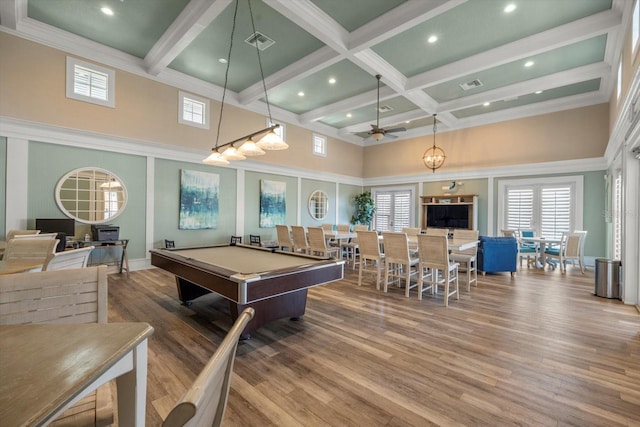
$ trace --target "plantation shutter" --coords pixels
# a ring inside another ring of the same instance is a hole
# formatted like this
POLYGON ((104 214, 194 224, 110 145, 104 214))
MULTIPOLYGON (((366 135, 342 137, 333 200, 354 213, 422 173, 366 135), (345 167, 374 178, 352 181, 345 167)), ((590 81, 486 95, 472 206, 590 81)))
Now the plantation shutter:
POLYGON ((571 215, 572 209, 571 186, 561 186, 559 187, 545 187, 541 189, 540 222, 540 233, 542 237, 553 239, 561 239, 563 232, 571 231, 572 220, 571 215))
POLYGON ((74 93, 80 95, 105 101, 108 101, 108 75, 106 74, 77 65, 74 66, 74 93))
POLYGON ((622 233, 621 235, 622 227, 622 177, 619 171, 615 178, 613 187, 613 214, 612 218, 613 222, 613 259, 621 259, 622 233))
POLYGON ((376 208, 374 224, 377 231, 393 231, 397 232, 401 231, 403 227, 411 227, 411 191, 389 191, 387 192, 376 192, 375 198, 376 208))
POLYGON ((187 98, 185 96, 183 103, 183 119, 188 121, 193 122, 200 124, 204 124, 205 104, 201 102, 187 98))
POLYGON ((506 207, 506 229, 514 230, 521 229, 532 229, 534 194, 533 188, 507 188, 506 207))

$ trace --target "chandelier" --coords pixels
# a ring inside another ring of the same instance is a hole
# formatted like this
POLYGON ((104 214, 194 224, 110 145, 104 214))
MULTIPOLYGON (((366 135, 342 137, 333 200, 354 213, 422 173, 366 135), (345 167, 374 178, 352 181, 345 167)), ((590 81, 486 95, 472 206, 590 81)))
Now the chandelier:
POLYGON ((442 148, 436 146, 436 140, 437 124, 436 115, 434 112, 433 117, 433 146, 429 148, 424 152, 423 157, 423 161, 426 167, 432 170, 435 174, 435 170, 441 167, 444 163, 446 156, 442 148))
MULTIPOLYGON (((223 92, 217 129, 215 146, 209 156, 203 160, 203 163, 213 165, 228 165, 230 160, 244 160, 248 156, 264 155, 266 150, 283 150, 289 147, 275 131, 281 126, 278 124, 273 124, 259 48, 256 42, 256 51, 265 98, 270 126, 229 142, 223 144, 219 144, 219 138, 224 109, 226 92, 227 90, 229 69, 231 65, 231 55, 237 20, 238 6, 240 0, 236 0, 235 5, 232 28, 227 58, 223 92), (234 144, 244 141, 237 149, 234 144), (254 137, 261 137, 256 141, 254 141, 254 137)), ((253 34, 256 34, 256 30, 251 5, 251 0, 247 0, 253 34)))

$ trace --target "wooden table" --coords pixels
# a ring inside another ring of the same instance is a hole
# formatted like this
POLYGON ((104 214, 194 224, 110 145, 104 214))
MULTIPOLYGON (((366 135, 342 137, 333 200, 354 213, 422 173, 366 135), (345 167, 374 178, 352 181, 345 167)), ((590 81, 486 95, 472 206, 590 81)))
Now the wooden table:
POLYGON ((36 269, 42 269, 45 260, 40 261, 36 260, 0 260, 0 274, 11 274, 24 272, 36 269))
POLYGON ((563 241, 560 239, 550 239, 542 237, 527 237, 521 239, 521 242, 530 242, 535 243, 539 245, 540 261, 541 264, 537 264, 536 267, 544 269, 546 262, 546 257, 545 250, 547 244, 552 245, 560 245, 563 241))
POLYGON ((104 383, 115 378, 117 386, 119 426, 145 426, 147 358, 147 339, 153 332, 153 328, 146 323, 92 323, 88 324, 33 324, 0 326, 0 419, 3 426, 39 426, 47 424, 59 414, 104 383))
MULTIPOLYGON (((469 249, 471 249, 477 245, 479 241, 475 240, 452 239, 448 239, 448 246, 449 250, 458 251, 463 251, 469 249)), ((413 251, 418 249, 418 235, 407 235, 409 249, 413 251)), ((383 245, 383 236, 379 234, 379 240, 381 245, 383 245)))

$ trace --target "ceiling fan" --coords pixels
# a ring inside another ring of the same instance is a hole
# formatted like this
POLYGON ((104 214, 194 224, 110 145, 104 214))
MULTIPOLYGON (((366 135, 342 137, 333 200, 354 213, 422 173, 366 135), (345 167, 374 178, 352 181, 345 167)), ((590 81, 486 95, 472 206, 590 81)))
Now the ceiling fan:
POLYGON ((371 124, 372 129, 368 133, 370 136, 366 139, 372 138, 376 141, 381 141, 383 138, 392 139, 398 138, 391 133, 406 131, 405 127, 400 127, 389 129, 384 129, 379 126, 380 102, 380 81, 382 76, 379 73, 376 77, 378 82, 377 85, 377 94, 376 117, 376 124, 371 124))

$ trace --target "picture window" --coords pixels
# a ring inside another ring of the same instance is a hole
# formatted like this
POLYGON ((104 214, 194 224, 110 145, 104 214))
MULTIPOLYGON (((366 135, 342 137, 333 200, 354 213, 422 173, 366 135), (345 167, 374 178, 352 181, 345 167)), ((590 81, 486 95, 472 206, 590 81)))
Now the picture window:
POLYGON ((66 94, 67 98, 83 101, 113 108, 115 108, 115 71, 110 69, 93 64, 70 57, 67 57, 66 72, 66 94))

